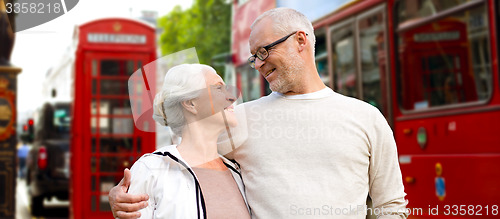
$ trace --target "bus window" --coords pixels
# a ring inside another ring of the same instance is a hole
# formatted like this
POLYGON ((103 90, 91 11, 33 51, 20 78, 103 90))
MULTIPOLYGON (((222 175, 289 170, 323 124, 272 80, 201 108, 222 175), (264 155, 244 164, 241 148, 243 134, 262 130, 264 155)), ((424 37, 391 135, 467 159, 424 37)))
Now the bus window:
POLYGON ((452 8, 456 6, 465 3, 471 0, 404 0, 399 2, 399 8, 405 10, 398 10, 397 12, 399 20, 401 23, 408 20, 427 17, 435 14, 444 10, 452 8))
POLYGON ((388 115, 387 108, 387 97, 384 95, 387 91, 386 59, 385 38, 384 15, 382 11, 376 13, 360 19, 358 20, 360 52, 361 69, 363 90, 362 94, 363 100, 378 108, 384 115, 388 115))
MULTIPOLYGON (((441 19, 428 22, 416 19, 406 20, 398 24, 398 48, 399 53, 397 77, 398 98, 403 110, 419 110, 436 107, 487 100, 491 96, 492 88, 492 78, 487 14, 484 4, 476 4, 462 10, 447 10, 440 15, 441 19)), ((414 6, 408 3, 414 1, 403 1, 397 7, 399 14, 409 14, 414 6)))
POLYGON ((347 25, 332 26, 331 30, 332 53, 333 69, 335 88, 339 93, 349 96, 354 97, 358 97, 357 88, 356 69, 354 51, 354 32, 352 22, 347 25))
POLYGON ((315 53, 315 57, 317 70, 321 79, 325 85, 330 86, 330 78, 328 70, 328 57, 326 39, 325 33, 324 29, 317 29, 315 34, 316 38, 315 53))

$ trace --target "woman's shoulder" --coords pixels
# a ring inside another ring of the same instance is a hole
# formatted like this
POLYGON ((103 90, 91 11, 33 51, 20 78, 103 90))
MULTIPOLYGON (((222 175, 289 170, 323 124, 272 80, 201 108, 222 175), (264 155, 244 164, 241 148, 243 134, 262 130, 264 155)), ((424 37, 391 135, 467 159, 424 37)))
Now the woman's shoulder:
POLYGON ((144 166, 148 169, 155 169, 167 167, 169 166, 173 158, 166 156, 163 155, 167 153, 170 154, 178 154, 178 152, 176 148, 176 145, 167 145, 169 146, 165 146, 158 149, 152 153, 147 153, 140 157, 133 166, 140 165, 144 166))

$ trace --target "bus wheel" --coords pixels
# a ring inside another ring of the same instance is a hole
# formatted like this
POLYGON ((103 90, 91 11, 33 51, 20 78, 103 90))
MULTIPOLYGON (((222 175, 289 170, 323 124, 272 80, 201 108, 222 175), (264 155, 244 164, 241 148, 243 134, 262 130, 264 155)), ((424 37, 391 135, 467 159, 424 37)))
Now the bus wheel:
POLYGON ((40 216, 43 211, 43 201, 44 197, 42 196, 32 196, 31 199, 30 207, 31 209, 31 214, 34 216, 40 216))

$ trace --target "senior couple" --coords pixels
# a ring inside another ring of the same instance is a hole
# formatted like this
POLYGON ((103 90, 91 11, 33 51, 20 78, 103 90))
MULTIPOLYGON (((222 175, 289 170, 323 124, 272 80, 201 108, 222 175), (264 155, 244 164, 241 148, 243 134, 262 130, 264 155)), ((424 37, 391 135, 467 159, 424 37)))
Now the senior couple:
POLYGON ((406 202, 395 142, 392 132, 385 119, 377 109, 366 103, 334 92, 323 84, 316 69, 314 55, 315 36, 311 22, 302 14, 292 9, 276 8, 262 14, 252 23, 249 41, 251 54, 249 62, 269 82, 272 93, 257 100, 241 104, 233 109, 235 98, 213 68, 205 65, 187 64, 176 66, 166 74, 164 84, 154 101, 154 119, 164 125, 168 125, 183 138, 180 144, 163 147, 151 154, 144 155, 132 167, 130 171, 126 170, 124 179, 110 191, 110 202, 115 218, 352 218, 366 218, 366 197, 370 195, 379 218, 406 218, 406 202), (218 155, 218 137, 228 130, 246 129, 247 133, 237 147, 223 156, 218 155), (237 117, 239 111, 245 117, 243 124, 237 117))

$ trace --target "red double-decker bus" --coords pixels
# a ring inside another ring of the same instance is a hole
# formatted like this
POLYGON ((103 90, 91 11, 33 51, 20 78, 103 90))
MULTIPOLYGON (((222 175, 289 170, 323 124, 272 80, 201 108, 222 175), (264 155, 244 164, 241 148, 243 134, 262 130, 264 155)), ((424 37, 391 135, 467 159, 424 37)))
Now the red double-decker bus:
POLYGON ((443 217, 494 218, 499 216, 497 199, 500 195, 500 136, 497 132, 500 121, 500 98, 498 41, 500 16, 500 3, 495 0, 414 0, 317 1, 302 3, 298 1, 252 0, 234 0, 232 32, 232 72, 226 77, 241 89, 245 102, 270 93, 266 81, 254 70, 249 67, 246 60, 250 55, 248 46, 249 28, 254 19, 266 10, 276 7, 290 7, 302 12, 312 20, 316 37, 316 65, 323 82, 337 92, 363 100, 377 107, 391 124, 398 147, 399 159, 408 200, 408 207, 413 218, 443 217))
MULTIPOLYGON (((70 147, 70 217, 75 219, 84 218, 108 218, 112 217, 108 200, 108 192, 123 176, 123 168, 129 168, 143 153, 155 151, 155 134, 153 129, 146 132, 134 125, 134 120, 129 93, 129 80, 134 73, 140 72, 143 66, 155 60, 157 55, 155 28, 149 24, 135 20, 119 18, 111 18, 91 21, 75 28, 73 46, 60 64, 54 68, 47 79, 44 93, 49 96, 56 96, 55 101, 63 100, 70 103, 71 120, 70 147)), ((147 85, 136 84, 134 98, 142 98, 147 101, 147 89, 155 91, 155 78, 147 76, 151 83, 147 85)), ((136 104, 132 107, 141 107, 136 104)))

